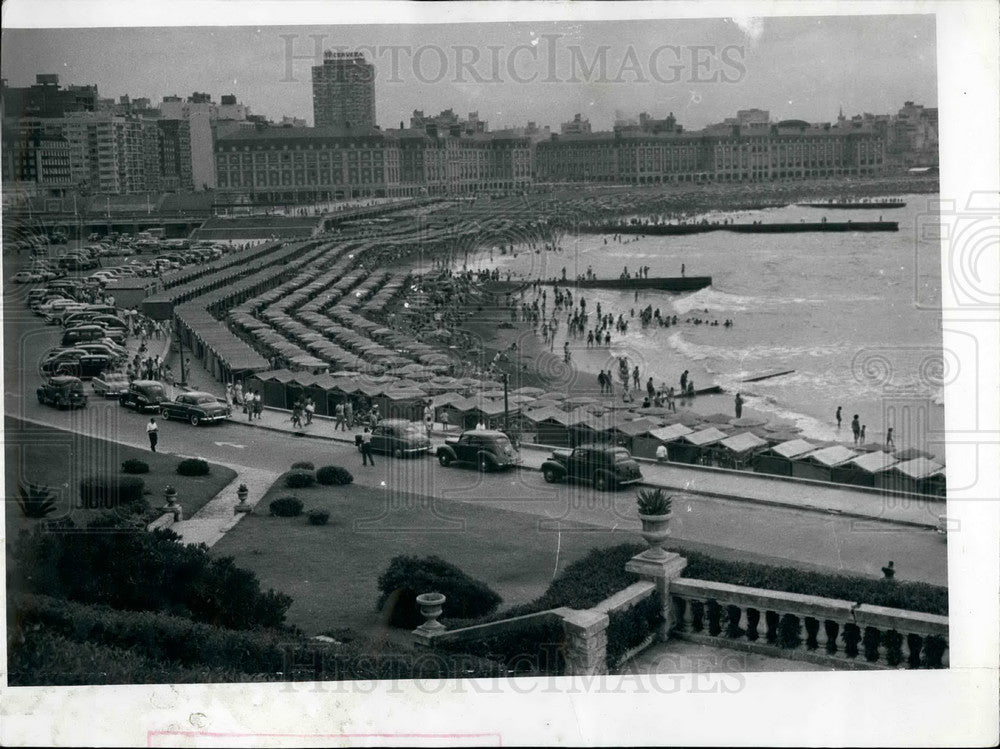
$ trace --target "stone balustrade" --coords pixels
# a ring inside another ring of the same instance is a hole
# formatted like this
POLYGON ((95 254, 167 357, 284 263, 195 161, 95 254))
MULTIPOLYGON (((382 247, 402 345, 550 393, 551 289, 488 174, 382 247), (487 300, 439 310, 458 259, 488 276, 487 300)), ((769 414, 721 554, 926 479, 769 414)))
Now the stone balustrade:
POLYGON ((947 668, 948 617, 799 594, 738 586, 679 577, 669 584, 670 603, 674 610, 673 636, 702 643, 806 661, 835 668, 947 668))

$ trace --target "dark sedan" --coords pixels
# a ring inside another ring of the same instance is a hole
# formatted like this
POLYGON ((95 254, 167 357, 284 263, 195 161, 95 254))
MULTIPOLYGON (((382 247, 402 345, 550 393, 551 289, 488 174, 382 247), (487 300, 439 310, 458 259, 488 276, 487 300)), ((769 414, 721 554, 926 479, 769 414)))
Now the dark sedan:
POLYGON ((172 401, 166 401, 160 404, 161 417, 165 420, 174 419, 185 420, 194 426, 201 424, 226 420, 231 414, 231 408, 211 394, 202 392, 190 392, 181 394, 172 401))
POLYGON ((372 429, 371 438, 371 451, 401 458, 406 456, 430 453, 431 444, 422 426, 410 421, 398 419, 387 419, 381 421, 372 429))
POLYGON ((163 383, 152 380, 136 380, 131 382, 128 388, 119 398, 120 405, 140 412, 145 411, 159 411, 168 399, 163 383))

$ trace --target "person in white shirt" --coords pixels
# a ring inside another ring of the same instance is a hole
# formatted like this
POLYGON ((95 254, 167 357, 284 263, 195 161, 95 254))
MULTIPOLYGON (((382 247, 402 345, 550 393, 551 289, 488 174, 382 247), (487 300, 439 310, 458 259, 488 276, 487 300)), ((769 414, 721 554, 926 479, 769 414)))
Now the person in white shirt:
POLYGON ((667 460, 668 452, 666 446, 660 443, 656 450, 656 457, 658 461, 663 461, 667 460))
POLYGON ((152 452, 156 452, 156 448, 158 440, 158 426, 154 417, 151 417, 146 427, 147 434, 152 452))

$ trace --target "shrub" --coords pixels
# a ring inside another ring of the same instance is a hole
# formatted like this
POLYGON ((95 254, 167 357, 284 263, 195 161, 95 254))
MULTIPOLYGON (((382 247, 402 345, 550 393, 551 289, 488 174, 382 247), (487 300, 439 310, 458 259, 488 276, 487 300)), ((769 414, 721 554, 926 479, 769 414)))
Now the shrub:
POLYGON ((79 507, 90 509, 103 508, 110 509, 122 504, 130 504, 143 500, 144 482, 141 478, 130 476, 97 476, 82 479, 80 483, 80 500, 79 507))
POLYGON ((378 578, 378 589, 381 593, 376 606, 381 611, 387 602, 390 606, 389 623, 393 626, 412 629, 424 622, 416 601, 416 596, 428 592, 437 592, 446 596, 443 613, 445 617, 462 618, 473 618, 485 616, 495 611, 502 599, 484 583, 468 576, 459 569, 435 556, 421 558, 414 556, 397 556, 391 560, 389 566, 378 578))
POLYGON ((126 474, 144 474, 149 473, 149 465, 143 461, 131 458, 124 461, 121 466, 121 471, 126 474))
POLYGON ((25 482, 21 482, 18 487, 18 494, 17 501, 23 515, 27 518, 39 519, 44 518, 56 509, 55 496, 55 491, 46 486, 37 485, 25 482))
POLYGON ((203 476, 208 475, 210 471, 208 463, 205 460, 197 458, 189 458, 183 460, 177 465, 176 472, 181 475, 188 476, 203 476))
POLYGON ((663 622, 662 611, 662 599, 658 591, 625 610, 609 613, 609 624, 607 630, 606 660, 609 671, 618 668, 627 651, 642 644, 657 628, 663 622))
POLYGON ((271 515, 283 517, 294 517, 302 514, 303 505, 302 501, 293 496, 286 496, 274 500, 269 503, 269 510, 271 515))
POLYGON ((314 476, 311 472, 296 470, 288 473, 285 477, 285 483, 288 488, 306 488, 312 486, 315 480, 314 476))
POLYGON ((317 483, 324 485, 347 485, 353 483, 353 476, 347 469, 337 466, 325 466, 318 469, 315 476, 317 483))
POLYGON ((301 470, 312 471, 316 469, 313 463, 309 461, 299 461, 292 464, 291 469, 294 470, 301 470))
POLYGON ((329 519, 330 514, 327 510, 312 509, 307 514, 308 522, 313 525, 326 525, 329 519))
POLYGON ((565 661, 564 632, 562 624, 556 617, 540 617, 513 626, 501 632, 467 641, 446 641, 436 644, 435 648, 447 652, 464 653, 498 662, 507 673, 521 676, 544 675, 565 675, 565 661))
POLYGON ((638 510, 641 515, 666 515, 671 511, 672 497, 668 496, 660 487, 655 489, 644 489, 639 491, 637 497, 638 510))
POLYGON ((110 512, 88 522, 85 532, 71 532, 78 527, 70 518, 49 522, 21 534, 11 553, 10 586, 14 590, 137 611, 159 611, 234 629, 280 626, 292 601, 289 597, 271 590, 264 593, 254 572, 237 567, 232 557, 211 557, 206 546, 177 544, 178 535, 169 530, 136 533, 133 526, 110 512))

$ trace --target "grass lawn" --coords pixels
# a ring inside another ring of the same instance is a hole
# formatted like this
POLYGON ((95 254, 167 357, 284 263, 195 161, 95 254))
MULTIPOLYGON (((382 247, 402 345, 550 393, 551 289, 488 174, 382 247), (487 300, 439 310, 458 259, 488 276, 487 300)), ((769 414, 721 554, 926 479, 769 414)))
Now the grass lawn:
POLYGON ((210 549, 214 555, 235 557, 237 565, 255 571, 264 588, 273 588, 294 598, 286 620, 310 634, 346 627, 367 635, 386 636, 382 613, 375 610, 378 577, 396 555, 436 555, 473 577, 482 580, 503 597, 502 609, 533 600, 544 592, 554 575, 595 547, 641 541, 637 533, 570 524, 559 533, 538 528, 539 517, 462 503, 441 502, 414 495, 389 497, 380 489, 357 486, 288 489, 280 479, 251 513, 210 549), (314 508, 330 511, 330 522, 324 526, 309 525, 304 514, 295 518, 271 517, 267 505, 273 498, 294 494, 304 503, 304 513, 314 508))
POLYGON ((5 424, 6 492, 6 529, 9 540, 15 538, 21 528, 28 528, 39 521, 24 518, 17 503, 19 480, 45 485, 61 491, 57 510, 49 515, 48 520, 67 516, 82 525, 101 510, 79 508, 75 506, 79 497, 79 481, 86 476, 120 474, 121 462, 130 458, 140 459, 149 465, 150 473, 138 475, 145 482, 145 497, 153 508, 164 505, 163 489, 168 483, 176 489, 186 519, 203 506, 237 476, 233 469, 210 463, 210 475, 202 477, 181 476, 175 472, 180 458, 81 435, 6 418, 5 424))

